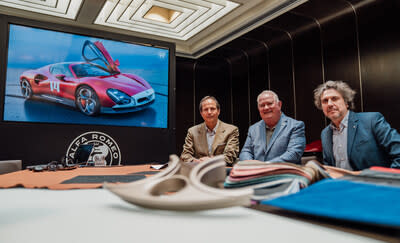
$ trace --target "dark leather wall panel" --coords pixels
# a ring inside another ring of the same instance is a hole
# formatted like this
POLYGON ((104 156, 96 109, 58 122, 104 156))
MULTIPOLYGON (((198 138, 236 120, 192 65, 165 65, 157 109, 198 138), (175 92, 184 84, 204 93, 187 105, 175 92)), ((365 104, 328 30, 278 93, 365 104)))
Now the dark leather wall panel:
POLYGON ((295 22, 299 25, 294 29, 291 29, 290 32, 293 39, 293 62, 295 78, 295 91, 296 119, 304 121, 306 128, 306 141, 309 142, 313 141, 319 138, 320 132, 325 125, 325 120, 323 114, 314 106, 313 95, 313 89, 323 82, 324 78, 322 48, 320 38, 321 32, 318 23, 312 18, 296 13, 286 14, 290 17, 291 22, 295 22), (298 31, 300 29, 303 31, 298 31))
POLYGON ((203 121, 198 108, 200 100, 204 97, 208 95, 216 97, 220 104, 221 108, 220 119, 227 122, 231 122, 232 110, 232 95, 230 91, 232 90, 231 71, 229 65, 226 65, 226 60, 218 58, 208 57, 197 61, 195 69, 195 90, 196 120, 196 124, 197 124, 203 121))
POLYGON ((239 43, 244 43, 243 50, 247 53, 249 65, 248 89, 247 92, 241 91, 243 96, 246 92, 247 98, 247 102, 249 119, 247 125, 241 129, 246 136, 247 132, 247 128, 252 124, 260 120, 260 118, 257 106, 257 101, 256 101, 258 94, 264 90, 269 89, 270 82, 269 63, 269 49, 268 44, 264 41, 257 39, 257 33, 253 36, 249 34, 235 41, 239 43))
POLYGON ((293 59, 292 51, 292 43, 289 35, 285 32, 268 27, 268 29, 281 32, 280 41, 270 44, 269 59, 270 84, 269 89, 273 90, 279 97, 282 102, 282 110, 285 114, 290 116, 294 116, 295 112, 294 107, 294 96, 293 67, 292 63, 293 59))
POLYGON ((397 26, 400 21, 400 17, 399 13, 400 7, 400 1, 374 1, 367 4, 363 4, 357 9, 361 63, 361 70, 363 97, 364 111, 377 111, 381 112, 394 128, 400 129, 400 114, 398 110, 400 102, 400 33, 397 26))
MULTIPOLYGON (((227 63, 231 72, 231 90, 225 89, 225 92, 230 94, 232 99, 231 102, 231 110, 227 111, 225 107, 223 112, 231 114, 230 120, 225 118, 223 121, 228 122, 234 124, 239 127, 246 126, 248 123, 249 118, 248 99, 248 94, 247 94, 249 79, 249 58, 246 52, 241 49, 239 43, 234 42, 221 49, 222 50, 224 57, 228 52, 230 55, 226 57, 227 63)), ((246 137, 244 133, 241 133, 239 139, 241 143, 244 143, 246 137)))
POLYGON ((184 128, 192 127, 195 123, 195 114, 197 110, 196 108, 197 106, 194 100, 194 70, 195 60, 176 57, 176 80, 180 80, 176 84, 176 137, 180 139, 176 139, 176 148, 181 150, 184 143, 184 139, 186 135, 186 131, 184 128))
MULTIPOLYGON (((342 80, 347 82, 357 91, 356 100, 356 111, 381 111, 394 128, 400 128, 400 114, 395 112, 400 100, 400 32, 395 28, 400 21, 400 1, 390 0, 311 0, 298 7, 259 27, 210 53, 195 62, 203 67, 196 69, 196 77, 208 76, 215 89, 214 94, 225 103, 228 96, 231 98, 231 107, 223 107, 224 116, 220 118, 239 126, 241 146, 243 146, 248 127, 260 119, 256 104, 257 95, 264 89, 272 89, 278 94, 283 103, 282 110, 288 115, 305 122, 307 143, 319 139, 321 130, 328 124, 322 112, 315 108, 313 98, 313 90, 320 84, 328 80, 342 80)), ((205 87, 197 80, 192 80, 196 85, 196 96, 209 88, 209 83, 205 81, 205 87)), ((177 125, 180 119, 193 121, 191 117, 177 115, 177 125)), ((186 59, 182 58, 177 60, 178 74, 181 63, 185 63, 186 59)), ((184 139, 177 131, 177 143, 184 139)), ((177 77, 177 87, 183 81, 177 77)), ((177 110, 180 110, 180 102, 177 102, 177 110)), ((202 119, 195 119, 197 124, 202 119)), ((182 148, 177 148, 179 154, 182 148)))

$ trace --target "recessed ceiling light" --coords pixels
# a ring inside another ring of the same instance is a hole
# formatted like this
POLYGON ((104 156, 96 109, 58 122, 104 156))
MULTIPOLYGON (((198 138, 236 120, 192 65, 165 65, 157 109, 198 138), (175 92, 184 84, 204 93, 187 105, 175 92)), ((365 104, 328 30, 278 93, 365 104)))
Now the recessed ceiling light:
POLYGON ((100 25, 108 26, 140 32, 148 34, 157 35, 180 40, 187 40, 193 36, 240 6, 240 4, 229 0, 138 0, 134 1, 122 0, 107 0, 94 23, 100 25), (152 15, 152 8, 159 9, 165 9, 157 12, 168 12, 167 17, 161 17, 170 20, 165 21, 158 17, 155 19, 150 19, 147 15, 152 15), (170 12, 178 12, 179 14, 168 13, 170 12))
POLYGON ((181 13, 181 12, 165 8, 154 5, 149 10, 143 17, 143 18, 147 19, 161 22, 169 24, 170 23, 178 17, 181 13))

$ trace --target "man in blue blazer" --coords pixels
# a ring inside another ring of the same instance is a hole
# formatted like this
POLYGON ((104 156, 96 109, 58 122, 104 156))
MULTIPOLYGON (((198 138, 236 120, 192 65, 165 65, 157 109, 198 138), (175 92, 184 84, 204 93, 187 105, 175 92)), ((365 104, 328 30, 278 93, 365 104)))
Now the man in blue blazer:
POLYGON ((298 121, 284 115, 281 111, 282 103, 273 91, 265 90, 257 97, 258 109, 262 120, 250 126, 245 144, 242 149, 239 158, 241 161, 246 160, 256 160, 270 162, 285 162, 300 163, 302 154, 303 154, 306 142, 305 135, 305 127, 303 121, 298 121))
POLYGON ((331 124, 324 129, 321 134, 321 138, 323 149, 323 160, 324 164, 338 167, 350 170, 360 170, 368 168, 372 166, 380 166, 396 168, 400 168, 400 134, 388 124, 381 113, 375 112, 367 112, 357 113, 350 110, 354 108, 354 99, 355 91, 350 88, 345 82, 339 81, 328 81, 314 90, 314 101, 317 108, 321 109, 327 118, 331 119, 331 124))

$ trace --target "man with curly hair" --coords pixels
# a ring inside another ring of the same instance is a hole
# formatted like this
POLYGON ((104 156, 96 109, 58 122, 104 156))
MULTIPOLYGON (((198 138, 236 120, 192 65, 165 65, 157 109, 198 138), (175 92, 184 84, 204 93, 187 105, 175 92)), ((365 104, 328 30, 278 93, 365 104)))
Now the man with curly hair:
POLYGON ((342 81, 327 81, 317 87, 314 91, 314 102, 317 108, 323 111, 324 115, 331 120, 331 124, 324 129, 321 134, 321 138, 323 149, 323 160, 324 164, 338 167, 350 170, 360 170, 368 168, 372 166, 380 166, 396 168, 400 168, 400 136, 398 132, 389 125, 386 121, 382 114, 377 112, 363 112, 359 113, 353 112, 355 91, 350 88, 348 84, 342 81))

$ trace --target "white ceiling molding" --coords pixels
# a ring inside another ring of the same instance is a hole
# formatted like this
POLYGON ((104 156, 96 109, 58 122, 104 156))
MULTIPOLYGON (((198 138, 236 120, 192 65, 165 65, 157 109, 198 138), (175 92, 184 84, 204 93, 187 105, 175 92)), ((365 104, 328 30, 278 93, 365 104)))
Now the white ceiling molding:
POLYGON ((69 19, 75 19, 81 6, 83 0, 1 0, 0 5, 34 12, 61 17, 69 19))
POLYGON ((160 1, 156 0, 147 1, 143 0, 107 0, 99 15, 95 21, 96 24, 125 29, 143 33, 157 35, 173 39, 186 40, 209 26, 239 6, 239 4, 226 0, 209 0, 205 1, 201 0, 164 0, 160 1), (183 13, 182 15, 169 24, 145 19, 144 16, 153 5, 178 11, 183 13))
POLYGON ((271 20, 307 1, 308 0, 0 0, 0 13, 10 15, 38 20, 87 28, 164 41, 176 43, 176 55, 185 57, 197 58, 271 20), (181 13, 169 23, 165 23, 155 20, 144 18, 145 14, 153 7, 160 7, 181 13))

